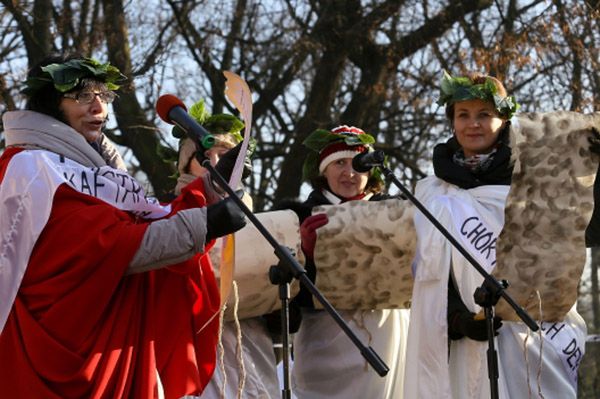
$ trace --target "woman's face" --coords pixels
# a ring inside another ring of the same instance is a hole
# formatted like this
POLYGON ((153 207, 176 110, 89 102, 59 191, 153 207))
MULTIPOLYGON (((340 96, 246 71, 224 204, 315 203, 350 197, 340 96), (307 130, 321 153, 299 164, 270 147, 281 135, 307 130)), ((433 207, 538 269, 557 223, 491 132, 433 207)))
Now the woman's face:
MULTIPOLYGON (((102 100, 99 95, 96 95, 90 103, 84 103, 84 101, 66 97, 62 99, 59 106, 59 110, 63 113, 66 122, 75 130, 84 136, 89 143, 95 141, 100 137, 102 128, 106 120, 108 113, 108 104, 102 100)), ((99 91, 91 91, 94 93, 99 94, 99 91)))
POLYGON ((455 130, 456 139, 464 151, 465 156, 472 156, 478 154, 485 154, 490 152, 494 146, 505 121, 499 117, 493 105, 489 102, 477 99, 462 101, 454 103, 454 111, 453 126, 455 130))
POLYGON ((352 157, 339 159, 328 164, 324 170, 323 175, 326 179, 330 190, 339 197, 350 198, 358 195, 364 193, 367 183, 369 177, 369 173, 357 173, 352 167, 352 157))
MULTIPOLYGON (((222 155, 227 152, 231 148, 221 145, 215 145, 209 149, 204 152, 205 157, 210 160, 211 166, 216 166, 222 155)), ((191 160, 190 167, 190 174, 197 176, 203 176, 208 172, 205 168, 201 166, 197 159, 195 157, 191 160)))

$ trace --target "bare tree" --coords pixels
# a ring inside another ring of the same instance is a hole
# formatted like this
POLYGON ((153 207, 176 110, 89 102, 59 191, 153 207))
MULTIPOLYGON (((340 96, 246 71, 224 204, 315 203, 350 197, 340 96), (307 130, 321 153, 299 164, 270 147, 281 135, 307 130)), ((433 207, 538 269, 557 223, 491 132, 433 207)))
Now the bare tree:
MULTIPOLYGON (((158 196, 164 196, 174 184, 176 142, 169 133, 171 128, 158 120, 153 107, 158 97, 166 92, 174 93, 189 104, 203 98, 213 112, 237 112, 224 96, 224 70, 233 70, 246 80, 254 94, 252 135, 257 141, 254 173, 248 183, 257 210, 267 210, 282 199, 299 195, 303 189, 300 170, 306 154, 302 142, 315 128, 330 128, 340 124, 356 124, 376 136, 378 147, 385 150, 392 167, 408 185, 429 173, 432 145, 451 136, 442 111, 436 102, 442 69, 457 74, 473 71, 491 73, 504 81, 526 111, 574 110, 582 112, 600 111, 600 5, 598 0, 322 0, 287 0, 280 2, 257 0, 172 0, 153 2, 151 7, 138 7, 139 3, 103 0, 83 0, 79 2, 44 0, 21 1, 0 0, 0 112, 24 107, 20 91, 27 69, 53 51, 72 51, 112 62, 130 78, 113 105, 114 119, 107 134, 122 147, 131 170, 145 180, 158 196)), ((598 262, 594 262, 589 289, 585 294, 594 328, 599 328, 598 262)))

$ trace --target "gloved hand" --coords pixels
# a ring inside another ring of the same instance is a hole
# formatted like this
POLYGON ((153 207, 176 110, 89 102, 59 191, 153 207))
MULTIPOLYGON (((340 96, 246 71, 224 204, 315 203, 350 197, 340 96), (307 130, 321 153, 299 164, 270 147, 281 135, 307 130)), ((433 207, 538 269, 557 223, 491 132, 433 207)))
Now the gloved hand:
POLYGON ((316 243, 317 236, 316 229, 323 226, 328 223, 328 218, 326 214, 320 213, 311 216, 305 219, 302 223, 300 227, 301 247, 306 257, 310 259, 314 259, 314 251, 316 243))
MULTIPOLYGON (((487 332, 486 321, 485 319, 479 320, 474 319, 475 314, 471 312, 456 312, 449 317, 449 323, 448 327, 449 331, 449 335, 451 339, 459 339, 465 336, 477 341, 488 341, 487 332)), ((502 325, 502 321, 500 317, 494 316, 493 321, 494 335, 498 335, 498 330, 502 325)))
POLYGON ((591 129, 592 135, 588 137, 588 141, 590 145, 589 150, 590 148, 590 151, 596 154, 600 154, 600 133, 597 128, 593 127, 591 129))
POLYGON ((237 231, 244 227, 246 223, 245 215, 232 198, 228 197, 207 207, 207 227, 206 240, 207 242, 215 238, 224 236, 237 231))
MULTIPOLYGON (((243 143, 239 143, 221 156, 217 164, 216 163, 215 169, 223 176, 226 181, 229 181, 235 165, 236 160, 241 148, 242 144, 243 143)), ((242 181, 249 177, 252 172, 252 166, 250 158, 247 155, 244 160, 244 166, 242 174, 242 181)))

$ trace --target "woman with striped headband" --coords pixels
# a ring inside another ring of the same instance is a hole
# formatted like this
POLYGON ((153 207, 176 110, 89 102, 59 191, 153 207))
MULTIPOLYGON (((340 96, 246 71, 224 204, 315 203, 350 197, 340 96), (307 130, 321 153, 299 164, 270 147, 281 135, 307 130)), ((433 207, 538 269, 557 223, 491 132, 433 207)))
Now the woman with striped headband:
MULTIPOLYGON (((363 342, 372 347, 390 368, 388 375, 382 378, 371 368, 358 350, 327 312, 314 309, 313 300, 309 292, 302 288, 294 302, 301 307, 301 321, 299 329, 294 338, 294 363, 292 371, 293 392, 299 399, 364 398, 401 398, 406 334, 408 326, 408 311, 395 309, 373 310, 340 310, 340 314, 363 342)), ((302 249, 306 258, 307 275, 314 281, 319 272, 314 262, 314 251, 319 227, 328 223, 327 214, 317 214, 310 216, 312 208, 319 205, 338 204, 353 200, 374 201, 391 198, 381 193, 384 185, 378 167, 364 173, 356 172, 352 167, 352 158, 362 152, 371 151, 374 138, 360 129, 343 125, 330 130, 316 130, 303 143, 310 151, 304 164, 303 174, 305 179, 311 182, 314 189, 300 209, 302 249)))

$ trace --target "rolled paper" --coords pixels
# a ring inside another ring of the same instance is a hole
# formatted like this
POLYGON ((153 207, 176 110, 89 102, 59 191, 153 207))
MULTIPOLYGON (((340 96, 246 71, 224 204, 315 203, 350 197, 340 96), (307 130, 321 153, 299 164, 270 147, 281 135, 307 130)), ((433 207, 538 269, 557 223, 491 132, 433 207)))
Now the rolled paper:
MULTIPOLYGON (((339 205, 321 206, 313 209, 313 214, 324 212, 328 215, 329 222, 317 230, 317 242, 315 248, 314 260, 317 269, 316 286, 336 309, 378 309, 409 308, 413 283, 411 265, 416 250, 416 236, 413 220, 414 206, 407 200, 391 199, 382 201, 350 201, 339 205)), ((318 301, 314 301, 316 307, 323 308, 318 301)))
MULTIPOLYGON (((593 186, 599 160, 599 156, 590 152, 588 138, 592 136, 591 127, 600 128, 600 113, 589 114, 561 111, 546 113, 521 113, 511 126, 510 136, 514 166, 512 181, 505 210, 505 223, 497 244, 497 262, 493 275, 499 279, 505 279, 510 283, 507 291, 535 320, 560 321, 576 302, 579 284, 586 259, 585 230, 590 220, 594 205, 593 198, 593 186), (540 314, 536 290, 540 292, 542 314, 540 314)), ((506 320, 520 320, 512 308, 502 298, 495 308, 496 314, 506 320)))
MULTIPOLYGON (((234 279, 237 284, 239 295, 237 317, 243 319, 264 315, 281 308, 278 285, 272 284, 269 278, 269 267, 279 264, 279 260, 275 255, 273 248, 252 223, 248 223, 244 228, 235 233, 235 258, 234 279)), ((290 210, 267 212, 254 214, 257 218, 272 235, 279 244, 290 248, 303 263, 300 247, 299 222, 297 214, 290 210)), ((234 319, 235 294, 231 294, 227 303, 224 319, 229 321, 234 319)), ((209 252, 218 280, 219 274, 220 248, 214 248, 209 252)), ((290 285, 291 296, 297 295, 299 289, 299 283, 294 279, 290 285)))

